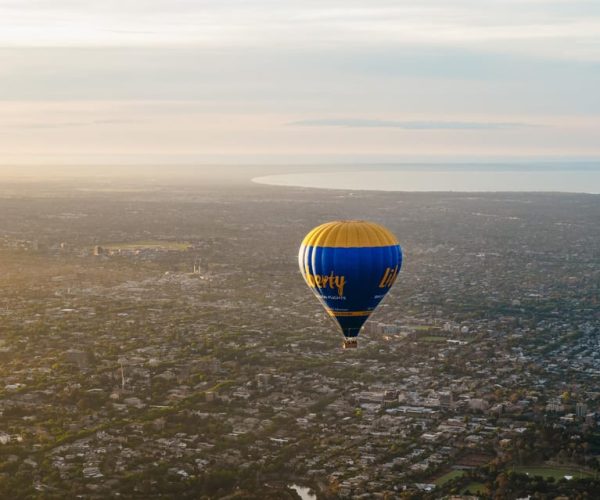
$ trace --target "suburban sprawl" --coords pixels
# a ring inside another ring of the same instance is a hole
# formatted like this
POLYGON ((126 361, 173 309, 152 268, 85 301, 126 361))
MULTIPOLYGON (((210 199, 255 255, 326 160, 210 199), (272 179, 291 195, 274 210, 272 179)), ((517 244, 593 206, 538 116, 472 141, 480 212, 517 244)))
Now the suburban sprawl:
POLYGON ((600 498, 600 198, 596 195, 524 193, 405 193, 319 190, 265 186, 246 182, 155 185, 80 179, 72 182, 0 184, 0 498, 249 498, 264 499, 307 498, 600 498), (399 237, 405 262, 395 286, 364 328, 357 350, 342 350, 342 337, 298 272, 297 249, 305 233, 316 225, 333 219, 367 219, 383 224, 399 237))

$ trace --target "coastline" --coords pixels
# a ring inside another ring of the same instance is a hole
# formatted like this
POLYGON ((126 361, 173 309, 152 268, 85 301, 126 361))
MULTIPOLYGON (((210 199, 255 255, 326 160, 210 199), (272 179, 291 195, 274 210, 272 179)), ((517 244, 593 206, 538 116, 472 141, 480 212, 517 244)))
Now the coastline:
POLYGON ((444 168, 419 170, 403 168, 371 171, 351 169, 316 173, 312 172, 275 174, 252 177, 251 182, 257 184, 284 187, 355 191, 412 192, 465 192, 472 193, 481 192, 500 193, 504 192, 539 193, 562 193, 596 195, 600 194, 600 169, 535 169, 531 170, 503 169, 476 169, 444 168))

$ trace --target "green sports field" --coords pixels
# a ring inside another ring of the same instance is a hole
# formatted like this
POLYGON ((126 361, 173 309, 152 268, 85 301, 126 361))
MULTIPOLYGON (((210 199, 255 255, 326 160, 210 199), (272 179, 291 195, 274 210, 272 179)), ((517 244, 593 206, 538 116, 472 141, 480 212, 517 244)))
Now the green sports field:
POLYGON ((150 240, 148 241, 144 241, 104 244, 106 245, 99 245, 106 250, 122 250, 126 251, 141 250, 154 250, 177 251, 186 251, 191 245, 187 242, 177 242, 154 240, 150 240))
POLYGON ((516 466, 510 470, 532 476, 540 476, 547 479, 551 477, 557 480, 563 479, 567 476, 577 479, 578 478, 583 478, 594 477, 591 473, 574 468, 564 467, 529 466, 516 466))
POLYGON ((442 486, 449 481, 462 476, 466 472, 463 470, 453 470, 436 479, 434 482, 437 486, 442 486))
POLYGON ((462 490, 461 494, 467 494, 468 491, 470 493, 468 494, 479 495, 486 495, 488 492, 488 490, 484 484, 480 482, 473 482, 469 484, 462 490))

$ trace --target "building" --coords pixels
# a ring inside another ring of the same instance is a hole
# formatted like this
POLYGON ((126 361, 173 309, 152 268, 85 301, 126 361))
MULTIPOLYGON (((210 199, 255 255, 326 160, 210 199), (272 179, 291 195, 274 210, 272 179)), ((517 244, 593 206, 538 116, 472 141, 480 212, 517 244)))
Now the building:
POLYGON ((575 408, 577 417, 584 418, 585 418, 588 412, 588 408, 586 404, 584 403, 577 403, 575 408))
POLYGON ((71 363, 77 365, 79 369, 86 369, 89 365, 89 358, 88 354, 84 351, 76 349, 68 349, 64 354, 64 358, 67 363, 71 363))
POLYGON ((261 373, 256 376, 257 386, 259 389, 263 389, 269 386, 271 379, 271 374, 263 373, 261 373))
POLYGON ((486 400, 474 398, 475 399, 470 399, 468 402, 469 408, 475 410, 484 411, 488 409, 490 405, 489 404, 486 400))
POLYGON ((546 406, 546 411, 551 412, 557 413, 561 413, 565 411, 564 405, 559 401, 561 400, 553 400, 548 402, 546 406))
POLYGON ((450 409, 453 405, 453 395, 451 391, 444 391, 438 393, 440 406, 443 409, 450 409))

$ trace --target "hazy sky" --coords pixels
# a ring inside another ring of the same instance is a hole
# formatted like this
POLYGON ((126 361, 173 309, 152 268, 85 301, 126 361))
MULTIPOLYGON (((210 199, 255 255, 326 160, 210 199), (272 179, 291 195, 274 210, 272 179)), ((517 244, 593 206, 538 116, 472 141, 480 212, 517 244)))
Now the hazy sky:
POLYGON ((143 0, 0 0, 0 163, 50 163, 91 161, 264 161, 382 160, 438 157, 600 157, 600 1, 504 0, 143 0))

